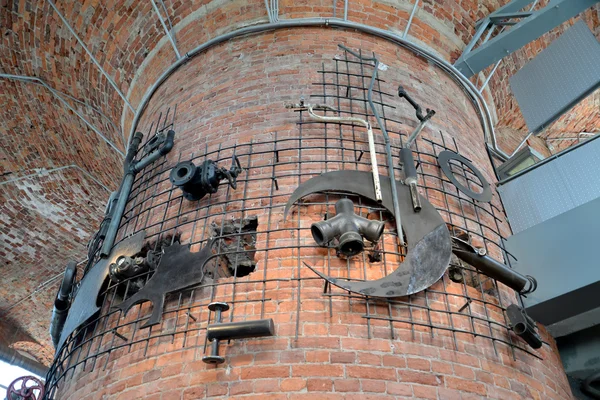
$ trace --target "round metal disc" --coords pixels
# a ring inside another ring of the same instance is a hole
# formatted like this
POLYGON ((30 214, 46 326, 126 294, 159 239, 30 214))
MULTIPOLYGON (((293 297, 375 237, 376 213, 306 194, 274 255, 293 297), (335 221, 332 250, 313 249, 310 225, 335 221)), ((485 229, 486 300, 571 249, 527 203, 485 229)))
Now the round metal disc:
POLYGON ((460 154, 445 150, 438 155, 438 162, 442 170, 446 176, 461 192, 477 201, 484 202, 490 202, 492 198, 492 193, 490 185, 479 170, 468 160, 460 154), (450 162, 453 160, 461 162, 469 168, 479 180, 482 186, 482 192, 480 193, 475 192, 458 181, 451 169, 450 162))

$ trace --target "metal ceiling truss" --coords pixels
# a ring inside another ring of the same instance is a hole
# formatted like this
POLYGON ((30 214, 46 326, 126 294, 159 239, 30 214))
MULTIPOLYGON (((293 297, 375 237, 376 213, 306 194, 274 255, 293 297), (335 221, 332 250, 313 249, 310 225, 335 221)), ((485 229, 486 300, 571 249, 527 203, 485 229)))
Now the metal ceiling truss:
POLYGON ((476 24, 476 32, 471 41, 464 50, 461 56, 454 65, 465 77, 469 78, 540 37, 547 32, 579 14, 599 2, 600 0, 551 0, 547 6, 534 12, 533 7, 528 12, 520 12, 523 8, 532 3, 532 0, 514 0, 505 6, 498 9, 476 24), (490 40, 490 38, 496 28, 510 26, 513 27, 501 32, 490 40), (474 49, 486 31, 488 32, 481 45, 474 49))
POLYGON ((156 0, 151 0, 153 8, 159 19, 163 27, 168 38, 172 45, 178 59, 180 59, 181 55, 179 51, 177 46, 175 37, 170 19, 163 1, 162 0, 158 0, 161 4, 167 18, 167 21, 164 20, 156 3, 156 0), (166 22, 168 22, 168 27, 166 23, 166 22))

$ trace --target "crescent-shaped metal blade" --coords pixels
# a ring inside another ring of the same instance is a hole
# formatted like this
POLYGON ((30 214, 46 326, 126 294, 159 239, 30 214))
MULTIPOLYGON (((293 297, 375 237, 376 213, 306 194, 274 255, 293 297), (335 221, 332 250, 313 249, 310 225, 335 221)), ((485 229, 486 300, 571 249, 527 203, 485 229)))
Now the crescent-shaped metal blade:
MULTIPOLYGON (((408 251, 405 259, 395 271, 381 279, 370 281, 351 281, 344 279, 332 278, 311 268, 314 272, 334 285, 352 292, 375 297, 399 297, 419 292, 431 286, 441 278, 449 264, 452 251, 450 235, 444 221, 439 213, 428 200, 421 196, 422 210, 416 214, 413 209, 409 188, 398 181, 397 189, 399 206, 402 217, 402 224, 408 241, 408 251)), ((337 191, 354 193, 375 201, 375 195, 372 183, 372 176, 369 172, 346 170, 325 173, 313 178, 302 184, 293 192, 285 208, 284 220, 294 202, 310 194, 328 191, 337 191)), ((382 205, 393 215, 393 203, 391 195, 390 177, 380 175, 383 198, 382 205)))

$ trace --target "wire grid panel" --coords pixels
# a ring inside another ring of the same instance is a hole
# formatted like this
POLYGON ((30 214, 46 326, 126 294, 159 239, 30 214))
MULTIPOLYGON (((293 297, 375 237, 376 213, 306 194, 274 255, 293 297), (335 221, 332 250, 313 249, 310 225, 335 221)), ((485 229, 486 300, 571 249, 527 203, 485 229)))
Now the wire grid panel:
MULTIPOLYGON (((461 350, 476 338, 490 341, 495 352, 520 350, 537 357, 511 334, 504 312, 507 299, 516 300, 514 292, 455 260, 450 267, 459 270, 461 284, 450 280, 447 275, 429 289, 414 295, 391 300, 362 297, 332 288, 302 265, 303 260, 333 276, 357 279, 377 279, 395 270, 407 250, 397 245, 397 235, 389 213, 378 205, 353 195, 331 192, 307 197, 293 207, 290 216, 283 221, 283 209, 290 195, 298 185, 324 172, 344 169, 370 171, 367 140, 364 128, 344 123, 321 123, 309 120, 307 112, 298 110, 295 135, 265 134, 260 141, 205 147, 200 154, 191 154, 196 166, 208 158, 227 168, 236 154, 245 170, 238 176, 236 190, 223 184, 216 193, 195 202, 184 201, 181 191, 170 184, 169 175, 171 169, 182 157, 169 161, 162 159, 145 169, 136 179, 119 232, 121 239, 144 230, 148 241, 158 250, 161 242, 190 244, 192 251, 199 251, 210 238, 219 239, 213 249, 214 259, 222 263, 226 256, 254 255, 255 271, 244 277, 232 276, 214 280, 208 279, 188 289, 169 296, 159 325, 140 330, 153 308, 148 302, 137 305, 124 315, 113 307, 129 296, 131 279, 120 282, 109 281, 101 294, 102 312, 72 335, 58 354, 48 376, 49 399, 54 395, 60 382, 74 374, 76 369, 106 368, 110 361, 129 351, 150 351, 164 341, 184 346, 206 347, 204 331, 214 318, 206 307, 211 301, 225 301, 232 307, 224 316, 224 322, 270 317, 276 321, 277 335, 297 338, 310 333, 304 322, 311 322, 316 311, 328 311, 333 323, 347 326, 351 330, 366 330, 366 336, 398 339, 433 338, 461 350), (353 199, 356 214, 385 221, 386 228, 379 242, 366 247, 364 253, 349 259, 338 258, 334 248, 318 248, 311 236, 310 225, 333 211, 335 202, 342 197, 353 199), (240 224, 237 233, 226 228, 231 221, 240 221, 255 216, 258 221, 254 248, 221 248, 222 241, 246 235, 240 224)), ((461 235, 500 260, 505 254, 501 243, 504 212, 498 202, 478 203, 460 193, 442 173, 437 163, 437 154, 444 150, 458 151, 455 140, 433 132, 424 132, 415 145, 420 191, 439 211, 454 235, 461 235)), ((315 97, 341 111, 340 115, 372 117, 365 98, 372 70, 371 64, 352 60, 345 54, 333 60, 333 66, 322 67, 315 97)), ((388 104, 393 97, 379 89, 384 80, 377 78, 374 90, 380 113, 390 135, 393 155, 398 155, 405 134, 402 122, 386 116, 395 108, 388 104)), ((376 149, 379 166, 385 166, 385 151, 381 135, 376 135, 376 149)), ((477 185, 476 178, 460 164, 452 168, 471 185, 477 185)), ((397 180, 402 171, 394 166, 397 180)))

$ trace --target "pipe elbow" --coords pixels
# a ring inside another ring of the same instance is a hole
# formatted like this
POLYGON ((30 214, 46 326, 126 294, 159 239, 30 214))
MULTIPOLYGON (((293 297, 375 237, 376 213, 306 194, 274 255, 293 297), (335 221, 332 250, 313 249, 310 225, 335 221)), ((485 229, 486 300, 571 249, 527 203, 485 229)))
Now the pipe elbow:
POLYGON ((162 156, 163 156, 169 153, 172 149, 174 145, 174 139, 175 131, 173 130, 168 130, 165 142, 159 151, 162 156))

